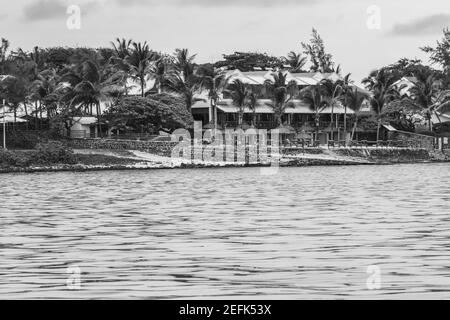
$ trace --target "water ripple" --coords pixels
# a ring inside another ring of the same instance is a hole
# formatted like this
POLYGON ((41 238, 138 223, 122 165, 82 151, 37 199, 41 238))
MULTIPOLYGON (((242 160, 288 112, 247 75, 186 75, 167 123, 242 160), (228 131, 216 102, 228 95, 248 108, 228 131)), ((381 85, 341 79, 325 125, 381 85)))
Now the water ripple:
POLYGON ((299 168, 283 168, 275 176, 260 176, 258 168, 69 173, 17 174, 3 175, 0 183, 2 203, 0 218, 0 298, 259 298, 263 299, 304 298, 450 298, 450 218, 448 210, 450 172, 448 164, 418 164, 414 165, 299 168), (371 291, 366 286, 368 265, 377 265, 381 271, 381 289, 371 291), (81 270, 81 289, 72 291, 66 286, 68 266, 79 266, 81 270))

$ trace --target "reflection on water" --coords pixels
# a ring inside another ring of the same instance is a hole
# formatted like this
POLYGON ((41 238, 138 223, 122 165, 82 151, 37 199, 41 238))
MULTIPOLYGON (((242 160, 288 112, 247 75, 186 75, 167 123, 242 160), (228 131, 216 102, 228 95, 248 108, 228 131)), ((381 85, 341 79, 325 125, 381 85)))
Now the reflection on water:
POLYGON ((339 167, 283 168, 275 176, 261 176, 258 168, 171 170, 76 173, 10 174, 0 176, 1 195, 0 254, 0 298, 262 298, 450 298, 450 219, 448 208, 450 172, 448 164, 419 164, 413 165, 339 167), (369 265, 377 265, 381 271, 381 290, 368 290, 366 282, 370 275, 366 272, 369 265), (71 274, 66 273, 72 265, 81 268, 81 290, 70 290, 65 283, 71 274))

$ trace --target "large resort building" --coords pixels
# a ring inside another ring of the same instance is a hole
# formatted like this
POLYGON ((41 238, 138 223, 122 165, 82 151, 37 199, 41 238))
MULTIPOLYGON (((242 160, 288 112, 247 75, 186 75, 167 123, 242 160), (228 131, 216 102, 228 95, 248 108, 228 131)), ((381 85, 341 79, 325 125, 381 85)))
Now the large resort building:
MULTIPOLYGON (((285 109, 282 119, 282 125, 284 129, 291 130, 293 134, 297 133, 308 134, 315 141, 325 144, 329 140, 349 140, 353 124, 351 120, 354 111, 341 105, 333 108, 329 107, 319 110, 319 117, 315 117, 317 112, 301 99, 297 98, 292 100, 289 107, 285 109), (343 120, 347 113, 347 121, 343 120), (333 113, 333 121, 330 120, 333 113), (347 127, 345 131, 344 122, 347 127)), ((265 88, 265 81, 273 79, 273 71, 258 71, 242 72, 238 70, 232 70, 227 73, 228 82, 231 83, 235 80, 239 80, 250 87, 257 87, 261 97, 257 102, 254 110, 245 106, 242 124, 243 129, 253 126, 257 129, 273 129, 278 127, 274 111, 270 104, 271 100, 265 88)), ((202 121, 204 128, 215 128, 219 129, 236 128, 239 124, 239 108, 234 105, 229 93, 225 90, 216 106, 212 106, 206 94, 202 96, 204 100, 195 103, 192 108, 193 117, 197 121, 202 121)), ((309 86, 317 85, 324 79, 335 81, 342 79, 337 73, 293 73, 285 72, 287 82, 295 81, 300 90, 309 86)), ((369 139, 376 133, 356 128, 356 134, 369 139)), ((370 107, 367 100, 360 112, 370 113, 370 107)), ((366 90, 355 86, 360 92, 370 95, 366 90)))

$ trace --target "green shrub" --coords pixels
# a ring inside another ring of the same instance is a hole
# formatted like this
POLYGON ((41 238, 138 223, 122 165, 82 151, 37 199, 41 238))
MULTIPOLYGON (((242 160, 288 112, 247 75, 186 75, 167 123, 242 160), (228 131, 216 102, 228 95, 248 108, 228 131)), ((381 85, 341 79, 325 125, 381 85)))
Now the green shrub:
POLYGON ((11 151, 2 149, 0 149, 0 166, 5 167, 11 166, 18 167, 25 167, 30 165, 31 163, 31 159, 29 155, 25 153, 21 152, 21 153, 11 151))
POLYGON ((31 134, 19 131, 12 131, 7 134, 7 144, 8 148, 21 149, 32 149, 38 144, 40 140, 38 136, 36 135, 31 134))
POLYGON ((72 149, 67 147, 63 143, 56 141, 53 141, 45 143, 40 143, 36 145, 35 150, 32 157, 32 163, 37 164, 73 164, 77 163, 77 158, 72 149))
POLYGON ((78 158, 73 152, 73 150, 67 147, 61 142, 53 141, 54 142, 42 143, 37 144, 35 150, 29 151, 12 151, 0 149, 0 167, 25 167, 34 165, 38 166, 40 165, 69 164, 74 164, 78 162, 78 158))

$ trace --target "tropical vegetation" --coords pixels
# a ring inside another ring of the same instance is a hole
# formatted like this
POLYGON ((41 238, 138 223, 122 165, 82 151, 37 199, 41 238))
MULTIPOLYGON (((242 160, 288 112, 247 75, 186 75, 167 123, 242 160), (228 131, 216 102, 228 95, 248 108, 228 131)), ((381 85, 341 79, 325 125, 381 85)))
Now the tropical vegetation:
POLYGON ((221 92, 228 92, 238 110, 238 125, 242 127, 245 107, 253 111, 252 124, 255 124, 255 113, 258 99, 262 97, 262 88, 254 88, 237 80, 231 82, 226 76, 226 70, 254 71, 259 70, 273 71, 272 77, 265 82, 263 90, 267 103, 273 110, 276 123, 281 126, 286 109, 297 99, 301 99, 309 105, 314 112, 316 127, 325 108, 331 108, 331 138, 334 136, 334 110, 341 105, 345 107, 344 128, 347 132, 348 110, 352 110, 353 127, 350 136, 354 137, 358 124, 373 121, 377 129, 377 140, 382 124, 390 124, 402 130, 414 131, 418 123, 426 123, 429 133, 434 130, 431 119, 450 109, 450 30, 444 30, 444 38, 433 47, 420 48, 430 55, 430 65, 426 65, 419 60, 402 59, 390 65, 371 72, 362 82, 368 90, 358 90, 349 75, 341 76, 341 68, 333 60, 317 30, 313 29, 310 42, 302 42, 300 51, 291 51, 284 58, 258 52, 238 52, 223 55, 223 60, 213 63, 201 64, 196 62, 196 55, 190 53, 188 49, 178 49, 172 54, 154 51, 147 42, 137 42, 126 39, 115 39, 109 48, 71 48, 63 47, 41 48, 36 47, 29 51, 20 49, 12 50, 8 40, 2 38, 0 48, 0 99, 4 99, 15 119, 20 108, 28 119, 27 125, 36 130, 48 129, 57 131, 63 128, 69 131, 74 117, 89 115, 96 117, 99 136, 107 135, 105 127, 115 131, 132 130, 139 132, 152 132, 159 130, 170 132, 178 127, 191 128, 193 120, 190 109, 198 101, 210 102, 212 110, 210 122, 214 122, 215 109, 222 96, 221 92), (293 81, 289 80, 285 71, 296 74, 303 72, 338 73, 339 80, 324 79, 317 85, 300 87, 293 81), (359 112, 366 102, 376 115, 372 118, 364 118, 359 112), (398 83, 401 78, 413 79, 413 85, 406 93, 398 83))

